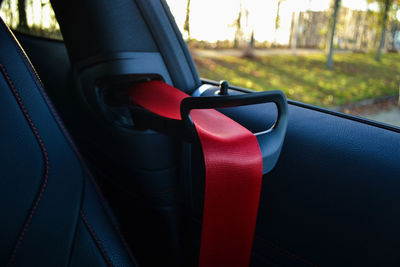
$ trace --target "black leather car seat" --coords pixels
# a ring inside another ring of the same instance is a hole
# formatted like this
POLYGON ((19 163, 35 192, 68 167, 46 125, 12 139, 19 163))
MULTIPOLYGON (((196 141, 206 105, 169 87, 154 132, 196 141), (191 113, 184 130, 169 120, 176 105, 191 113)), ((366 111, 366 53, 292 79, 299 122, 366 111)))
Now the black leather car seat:
POLYGON ((96 184, 43 89, 41 82, 22 49, 6 25, 0 19, 0 213, 0 266, 133 266, 135 262, 123 240, 103 198, 96 184))

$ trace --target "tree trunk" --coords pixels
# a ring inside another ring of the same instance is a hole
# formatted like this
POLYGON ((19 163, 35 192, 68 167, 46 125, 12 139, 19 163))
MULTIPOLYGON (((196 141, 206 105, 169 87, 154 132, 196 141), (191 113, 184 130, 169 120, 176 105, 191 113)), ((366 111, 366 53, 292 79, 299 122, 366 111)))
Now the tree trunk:
POLYGON ((18 0, 18 11, 19 19, 18 28, 23 30, 27 30, 28 28, 27 20, 26 7, 26 0, 18 0))
POLYGON ((297 42, 298 38, 298 27, 299 15, 299 11, 295 11, 292 16, 292 20, 290 40, 290 44, 293 56, 294 55, 296 55, 297 42))
POLYGON ((341 0, 334 0, 334 6, 333 19, 331 32, 329 48, 329 51, 326 66, 327 64, 328 69, 333 69, 333 54, 334 46, 333 48, 334 42, 334 38, 337 20, 338 14, 339 9, 341 0))
POLYGON ((381 56, 385 43, 386 27, 388 15, 388 12, 390 8, 391 4, 391 0, 386 0, 385 3, 385 8, 384 12, 382 28, 381 33, 381 37, 379 47, 376 56, 376 60, 379 61, 381 60, 381 56))
POLYGON ((392 51, 397 51, 397 49, 395 45, 396 43, 396 34, 399 30, 399 28, 397 24, 398 23, 393 22, 392 25, 391 29, 392 39, 391 47, 392 51))
POLYGON ((277 33, 280 26, 280 7, 282 0, 278 0, 277 9, 277 14, 275 20, 275 26, 274 39, 273 43, 276 47, 277 43, 277 33))
POLYGON ((242 34, 241 31, 242 31, 241 26, 242 7, 242 2, 240 0, 240 6, 238 16, 235 22, 236 29, 235 33, 234 42, 234 47, 235 49, 239 47, 239 40, 242 34))
POLYGON ((187 3, 186 11, 186 15, 184 25, 184 31, 186 31, 188 35, 188 40, 192 39, 191 38, 190 31, 190 4, 191 0, 188 0, 187 3))
POLYGON ((354 51, 357 50, 358 41, 359 37, 360 30, 359 30, 361 22, 361 11, 357 11, 357 15, 355 31, 353 43, 353 49, 354 51))

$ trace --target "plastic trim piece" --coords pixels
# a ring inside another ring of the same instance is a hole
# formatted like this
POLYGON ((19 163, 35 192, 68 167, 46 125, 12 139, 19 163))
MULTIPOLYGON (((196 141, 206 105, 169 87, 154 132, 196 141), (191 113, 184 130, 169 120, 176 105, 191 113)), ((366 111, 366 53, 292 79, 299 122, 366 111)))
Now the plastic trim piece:
POLYGON ((192 59, 189 55, 188 49, 181 36, 177 31, 175 22, 172 20, 170 12, 165 1, 135 0, 136 3, 145 21, 151 32, 167 67, 174 86, 187 93, 191 93, 193 90, 201 85, 200 79, 192 59))

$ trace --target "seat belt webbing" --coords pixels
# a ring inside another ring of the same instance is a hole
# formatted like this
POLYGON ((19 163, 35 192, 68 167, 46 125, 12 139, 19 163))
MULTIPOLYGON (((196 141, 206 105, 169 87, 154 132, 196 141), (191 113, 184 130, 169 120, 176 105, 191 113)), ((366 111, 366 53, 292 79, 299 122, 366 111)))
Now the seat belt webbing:
MULTIPOLYGON (((205 110, 192 110, 190 114, 200 140, 205 163, 205 193, 199 261, 199 266, 249 266, 261 188, 262 174, 262 157, 256 137, 248 130, 228 117, 213 109, 205 110)), ((137 84, 130 88, 129 93, 132 103, 142 107, 158 115, 172 119, 181 120, 180 109, 180 104, 183 99, 189 96, 181 91, 161 81, 150 81, 137 84)))

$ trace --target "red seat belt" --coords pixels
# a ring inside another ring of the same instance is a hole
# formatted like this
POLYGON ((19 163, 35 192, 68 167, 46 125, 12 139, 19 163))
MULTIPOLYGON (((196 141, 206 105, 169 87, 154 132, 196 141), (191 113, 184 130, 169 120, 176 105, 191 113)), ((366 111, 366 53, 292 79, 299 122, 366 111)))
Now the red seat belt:
MULTIPOLYGON (((256 137, 248 130, 228 117, 213 109, 206 110, 192 110, 190 114, 201 143, 205 164, 205 192, 199 263, 199 267, 210 266, 249 266, 255 228, 262 178, 262 157, 256 137)), ((129 91, 129 95, 133 104, 140 106, 158 115, 172 119, 181 120, 180 109, 180 102, 189 95, 161 81, 150 81, 134 85, 129 91)))

